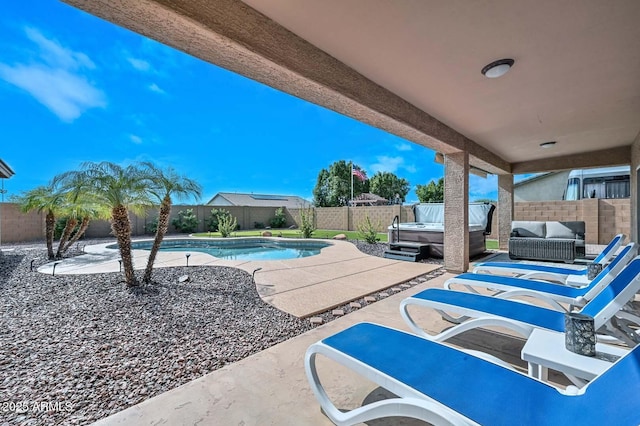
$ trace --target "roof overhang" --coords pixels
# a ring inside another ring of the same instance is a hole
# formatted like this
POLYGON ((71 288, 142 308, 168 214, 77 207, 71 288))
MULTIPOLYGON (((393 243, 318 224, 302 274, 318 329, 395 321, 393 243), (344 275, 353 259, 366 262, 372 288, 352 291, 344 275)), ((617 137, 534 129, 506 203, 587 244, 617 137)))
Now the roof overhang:
POLYGON ((72 5, 202 59, 445 154, 468 150, 472 166, 490 173, 525 173, 629 163, 629 148, 640 130, 640 51, 632 40, 640 40, 640 2, 636 0, 581 0, 521 2, 498 0, 490 2, 448 1, 324 0, 320 1, 280 0, 63 0, 72 5), (499 79, 487 79, 479 72, 487 63, 502 58, 515 58, 514 69, 499 79), (552 149, 540 149, 546 141, 558 142, 552 149))
POLYGON ((9 178, 15 174, 15 173, 8 164, 7 164, 2 160, 0 158, 0 178, 6 179, 9 178))

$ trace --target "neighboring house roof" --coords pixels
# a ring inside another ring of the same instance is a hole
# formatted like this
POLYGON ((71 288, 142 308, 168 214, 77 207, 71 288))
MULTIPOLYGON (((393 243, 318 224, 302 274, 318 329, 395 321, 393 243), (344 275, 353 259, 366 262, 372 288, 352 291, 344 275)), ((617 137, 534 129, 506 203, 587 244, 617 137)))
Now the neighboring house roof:
POLYGON ((207 204, 217 206, 244 206, 267 207, 281 207, 294 208, 307 207, 312 204, 308 201, 298 196, 267 194, 255 194, 233 193, 220 192, 213 197, 207 204))
POLYGON ((4 161, 0 159, 0 178, 9 178, 15 174, 15 173, 4 161))
POLYGON ((376 194, 370 193, 363 193, 353 198, 355 199, 348 201, 352 205, 382 205, 387 204, 388 200, 376 194))
POLYGON ((516 187, 533 182, 548 176, 560 173, 562 172, 548 172, 546 173, 540 173, 526 178, 514 183, 515 188, 516 187))

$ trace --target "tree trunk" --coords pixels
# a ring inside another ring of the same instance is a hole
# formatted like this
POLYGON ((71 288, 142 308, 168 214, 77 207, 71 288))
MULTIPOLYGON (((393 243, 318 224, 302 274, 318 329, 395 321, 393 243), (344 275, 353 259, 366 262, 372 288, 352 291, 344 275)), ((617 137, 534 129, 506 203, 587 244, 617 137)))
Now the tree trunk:
POLYGON ((76 226, 78 222, 76 218, 68 218, 68 219, 62 233, 59 243, 56 255, 56 258, 60 258, 64 252, 63 248, 67 242, 73 230, 76 226))
POLYGON ((138 285, 135 275, 131 249, 131 228, 127 206, 119 205, 112 209, 112 230, 116 236, 125 276, 125 282, 128 287, 132 287, 138 285))
POLYGON ((45 241, 46 239, 47 252, 49 260, 54 260, 55 256, 53 249, 53 241, 55 225, 55 217, 53 211, 49 210, 46 215, 45 220, 45 241))
POLYGON ((90 223, 90 219, 89 217, 85 217, 82 221, 80 226, 78 230, 73 236, 67 243, 63 249, 63 253, 65 252, 76 242, 83 236, 90 223))
POLYGON ((158 224, 153 245, 150 251, 148 260, 143 279, 144 283, 149 283, 151 281, 154 262, 164 237, 167 231, 169 223, 169 218, 172 204, 170 196, 166 195, 161 204, 159 213, 158 224))

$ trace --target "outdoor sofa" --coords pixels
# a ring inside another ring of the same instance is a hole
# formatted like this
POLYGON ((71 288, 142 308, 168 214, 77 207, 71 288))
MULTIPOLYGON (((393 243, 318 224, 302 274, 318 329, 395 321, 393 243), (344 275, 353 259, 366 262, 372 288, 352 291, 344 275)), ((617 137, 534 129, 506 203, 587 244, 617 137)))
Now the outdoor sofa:
POLYGON ((563 261, 571 264, 576 258, 585 258, 585 223, 581 221, 513 221, 511 235, 509 242, 509 258, 514 259, 523 259, 547 261, 563 261))

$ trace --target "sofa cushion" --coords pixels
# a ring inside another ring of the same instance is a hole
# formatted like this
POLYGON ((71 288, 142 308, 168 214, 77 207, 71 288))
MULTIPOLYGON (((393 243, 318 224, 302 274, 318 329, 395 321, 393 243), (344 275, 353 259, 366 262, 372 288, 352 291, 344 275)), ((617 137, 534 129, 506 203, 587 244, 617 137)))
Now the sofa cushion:
POLYGON ((573 239, 584 238, 584 222, 575 221, 563 222, 552 221, 548 221, 546 224, 546 238, 552 238, 573 239))
POLYGON ((545 238, 546 232, 546 222, 528 221, 512 221, 512 233, 515 233, 515 236, 521 237, 545 238))

